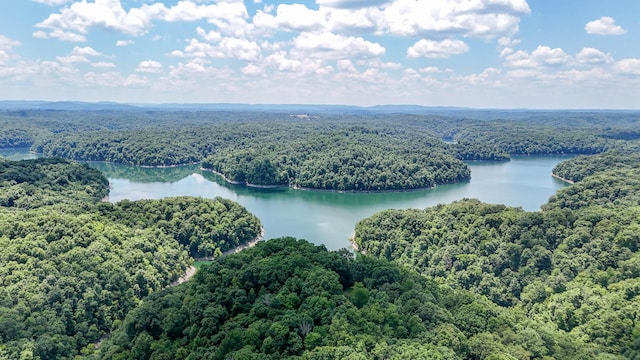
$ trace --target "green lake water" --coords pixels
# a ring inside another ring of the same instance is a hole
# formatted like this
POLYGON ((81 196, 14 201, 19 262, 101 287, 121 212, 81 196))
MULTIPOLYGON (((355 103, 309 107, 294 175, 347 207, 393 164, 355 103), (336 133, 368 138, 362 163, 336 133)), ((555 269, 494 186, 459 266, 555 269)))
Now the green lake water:
MULTIPOLYGON (((288 235, 306 239, 317 244, 323 244, 331 250, 350 246, 348 241, 358 221, 384 209, 426 208, 441 203, 448 203, 465 198, 476 198, 489 203, 498 203, 522 208, 528 211, 536 211, 559 189, 567 185, 551 176, 551 170, 559 162, 569 157, 516 157, 508 162, 470 162, 472 179, 465 183, 438 186, 433 189, 407 192, 355 193, 324 192, 287 189, 261 189, 229 184, 213 173, 201 171, 197 165, 171 168, 144 168, 110 163, 94 162, 88 164, 102 171, 112 184, 109 199, 113 203, 121 200, 156 199, 166 197, 187 195, 211 198, 219 196, 236 201, 260 218, 265 230, 265 239, 288 235)), ((1 150, 0 155, 16 160, 36 156, 25 151, 1 150)))

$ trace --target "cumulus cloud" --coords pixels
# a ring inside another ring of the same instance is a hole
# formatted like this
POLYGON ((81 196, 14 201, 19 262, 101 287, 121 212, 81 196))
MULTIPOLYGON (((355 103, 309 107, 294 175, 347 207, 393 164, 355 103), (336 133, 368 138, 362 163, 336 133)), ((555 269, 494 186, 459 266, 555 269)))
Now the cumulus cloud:
POLYGON ((448 39, 440 41, 421 39, 415 43, 415 44, 408 48, 407 53, 407 58, 418 58, 422 57, 429 58, 447 58, 454 55, 462 54, 468 51, 469 49, 468 45, 462 41, 448 39))
POLYGON ((121 46, 119 47, 133 45, 135 42, 132 40, 117 40, 116 42, 116 46, 121 46))
POLYGON ((108 62, 96 62, 91 64, 92 67, 101 68, 113 68, 117 67, 114 63, 108 62))
POLYGON ((6 63, 11 57, 10 53, 11 54, 13 47, 20 45, 20 42, 11 39, 5 36, 1 35, 0 36, 0 64, 6 63))
POLYGON ((630 58, 624 59, 619 61, 614 64, 613 69, 617 72, 622 74, 633 75, 640 75, 640 59, 636 58, 630 58))
POLYGON ((215 31, 211 31, 207 32, 202 28, 201 27, 197 27, 196 31, 200 37, 201 36, 204 39, 209 42, 217 42, 221 40, 222 36, 219 32, 215 31))
POLYGON ((306 5, 294 3, 295 4, 282 4, 277 7, 275 21, 272 25, 278 25, 290 30, 301 31, 319 31, 327 29, 327 17, 320 11, 310 9, 305 6, 306 5))
POLYGON ((90 47, 81 47, 75 46, 72 51, 73 56, 74 55, 87 56, 101 56, 104 55, 90 47))
POLYGON ((56 60, 61 63, 68 65, 79 63, 88 63, 91 61, 86 57, 93 57, 100 56, 104 55, 90 47, 81 47, 75 46, 69 56, 60 56, 56 57, 56 60))
POLYGON ((5 36, 0 34, 0 50, 9 50, 16 46, 20 45, 20 42, 18 41, 13 40, 5 36))
POLYGON ((588 22, 585 26, 585 31, 590 34, 605 35, 621 35, 627 32, 622 27, 615 24, 615 21, 612 17, 604 16, 599 19, 592 21, 588 22))
POLYGON ((279 4, 275 14, 259 11, 253 19, 253 23, 258 31, 274 31, 281 28, 291 31, 308 31, 328 32, 345 31, 350 33, 363 31, 400 36, 435 36, 442 37, 458 35, 485 37, 511 36, 518 32, 520 17, 531 12, 526 0, 476 0, 472 1, 424 0, 367 1, 361 0, 318 0, 319 9, 312 9, 302 4, 279 4), (369 4, 379 6, 364 6, 369 4))
POLYGON ((258 60, 261 56, 261 50, 257 43, 249 40, 230 37, 224 37, 216 44, 212 44, 200 41, 196 39, 191 39, 189 43, 183 51, 177 50, 170 53, 174 56, 179 57, 188 57, 203 58, 207 57, 218 58, 233 58, 241 60, 252 61, 258 60))
POLYGON ((431 0, 430 1, 396 0, 391 5, 384 9, 384 25, 386 30, 395 35, 409 36, 431 34, 460 34, 483 37, 494 37, 513 34, 518 31, 519 18, 530 13, 530 8, 525 0, 488 0, 466 1, 431 0))
POLYGON ((152 73, 157 73, 161 72, 163 67, 162 64, 156 61, 152 60, 146 60, 141 62, 140 63, 135 71, 139 72, 152 73))
POLYGON ((32 0, 33 2, 45 4, 51 6, 56 6, 64 4, 69 2, 72 0, 32 0))
POLYGON ((261 67, 254 64, 249 64, 247 65, 241 69, 241 71, 244 75, 255 76, 261 75, 264 73, 264 69, 261 67))
POLYGON ((533 68, 543 66, 557 66, 566 64, 571 61, 571 57, 564 52, 561 48, 552 48, 540 45, 531 53, 521 50, 515 52, 506 56, 506 60, 505 65, 509 67, 533 68))
POLYGON ((590 65, 600 65, 610 63, 614 60, 613 59, 610 53, 605 53, 597 49, 593 48, 583 48, 575 57, 577 61, 583 64, 590 65))
POLYGON ((59 13, 52 14, 36 25, 36 27, 49 30, 48 36, 70 41, 86 41, 86 35, 91 28, 100 28, 133 36, 139 36, 147 33, 150 29, 154 20, 160 20, 169 22, 206 20, 227 32, 233 34, 245 32, 247 24, 245 19, 249 17, 246 8, 242 2, 222 2, 214 4, 197 4, 191 1, 180 1, 172 7, 166 7, 163 3, 143 4, 138 8, 132 8, 125 11, 120 0, 96 0, 90 3, 85 1, 75 2, 69 6, 61 9, 59 13))
POLYGON ((301 57, 310 57, 327 59, 346 58, 370 58, 382 56, 385 52, 385 48, 378 44, 365 40, 360 37, 350 37, 326 32, 324 33, 307 33, 305 32, 296 37, 293 41, 293 47, 300 52, 301 57))
POLYGON ((220 51, 213 54, 214 57, 218 57, 235 58, 235 59, 251 61, 260 59, 261 53, 260 47, 255 42, 236 38, 225 37, 221 40, 218 49, 220 51))
POLYGON ((333 8, 351 9, 355 8, 372 7, 383 5, 389 2, 389 0, 316 0, 317 5, 333 8))

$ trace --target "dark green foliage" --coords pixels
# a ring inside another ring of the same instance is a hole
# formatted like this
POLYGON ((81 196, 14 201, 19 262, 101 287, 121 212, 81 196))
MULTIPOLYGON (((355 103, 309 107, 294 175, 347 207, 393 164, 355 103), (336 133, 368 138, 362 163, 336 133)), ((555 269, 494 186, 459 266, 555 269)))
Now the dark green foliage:
POLYGON ((69 204, 99 201, 108 194, 108 180, 98 171, 87 166, 61 159, 38 159, 13 162, 9 161, 0 162, 0 206, 27 209, 63 203, 69 204))
POLYGON ((259 219, 247 213, 245 209, 234 202, 218 197, 213 200, 209 199, 185 197, 177 197, 157 200, 122 201, 114 205, 104 204, 100 207, 101 213, 112 221, 136 228, 158 228, 187 248, 191 257, 202 257, 219 256, 223 252, 237 247, 257 238, 261 232, 259 219))
POLYGON ((206 158, 202 166, 223 174, 232 181, 260 185, 280 185, 314 189, 358 191, 393 190, 428 188, 438 184, 457 182, 469 179, 470 173, 465 164, 443 151, 441 143, 428 138, 424 139, 407 134, 400 133, 392 135, 375 131, 366 131, 361 127, 354 127, 330 132, 319 132, 297 135, 285 143, 279 137, 272 140, 266 139, 263 143, 245 148, 230 147, 206 158))
POLYGON ((598 349, 550 328, 543 329, 550 335, 564 340, 558 342, 528 339, 542 330, 519 316, 469 293, 448 290, 423 277, 386 262, 363 256, 353 257, 346 252, 327 252, 324 247, 288 237, 260 243, 255 247, 216 261, 205 267, 188 283, 151 296, 138 308, 131 312, 109 340, 93 357, 108 359, 122 358, 221 359, 279 359, 290 358, 313 359, 458 359, 493 356, 530 358, 536 353, 543 355, 565 355, 575 348, 580 349, 566 358, 590 357, 598 353, 598 349))
POLYGON ((596 173, 608 170, 633 169, 640 169, 640 153, 636 152, 610 151, 602 154, 591 156, 579 156, 567 161, 560 162, 553 170, 553 173, 563 178, 573 182, 577 182, 596 173))

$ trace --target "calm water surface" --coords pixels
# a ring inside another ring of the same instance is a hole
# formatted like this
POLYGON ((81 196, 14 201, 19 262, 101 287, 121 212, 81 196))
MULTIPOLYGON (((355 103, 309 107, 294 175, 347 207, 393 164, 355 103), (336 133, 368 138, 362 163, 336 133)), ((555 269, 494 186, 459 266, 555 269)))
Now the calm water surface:
MULTIPOLYGON (((259 189, 229 184, 216 175, 199 169, 198 165, 172 168, 143 168, 109 163, 93 162, 88 164, 102 171, 111 183, 110 201, 149 199, 187 195, 211 198, 219 196, 236 201, 260 218, 265 230, 265 239, 288 235, 306 239, 317 244, 324 244, 329 249, 337 249, 349 246, 348 239, 358 221, 384 209, 424 208, 441 203, 448 203, 465 198, 476 198, 489 203, 498 203, 522 208, 528 211, 536 211, 559 189, 566 185, 562 182, 551 177, 551 170, 559 162, 569 157, 517 157, 508 162, 470 162, 472 177, 470 181, 465 183, 439 186, 435 189, 409 192, 357 193, 322 192, 286 189, 259 189)), ((14 149, 11 158, 20 159, 14 149)), ((8 151, 0 151, 0 156, 4 156, 8 151)))

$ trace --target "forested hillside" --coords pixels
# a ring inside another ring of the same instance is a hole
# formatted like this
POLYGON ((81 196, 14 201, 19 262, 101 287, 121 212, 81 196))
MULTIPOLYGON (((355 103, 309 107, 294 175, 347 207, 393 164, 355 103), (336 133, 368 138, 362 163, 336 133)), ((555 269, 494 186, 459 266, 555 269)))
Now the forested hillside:
POLYGON ((108 182, 101 173, 84 165, 60 159, 40 159, 14 162, 0 160, 0 358, 68 359, 80 353, 85 346, 90 346, 119 323, 129 311, 138 306, 143 298, 166 287, 185 272, 195 256, 215 256, 230 248, 246 243, 260 235, 259 220, 236 203, 222 199, 179 198, 111 204, 99 201, 108 193, 108 182))
POLYGON ((364 256, 353 257, 348 251, 328 252, 324 247, 291 238, 282 238, 260 243, 256 247, 222 259, 202 268, 190 282, 152 295, 139 307, 130 313, 106 343, 89 358, 100 359, 405 359, 524 359, 550 357, 566 359, 582 359, 603 356, 606 348, 598 344, 588 343, 549 324, 529 320, 518 311, 500 307, 471 292, 452 290, 394 264, 364 256))
POLYGON ((640 173, 636 154, 611 153, 587 158, 578 157, 556 167, 577 174, 588 173, 573 185, 559 191, 540 212, 528 212, 499 205, 484 204, 474 200, 465 200, 422 210, 386 210, 356 224, 355 242, 363 252, 401 264, 441 283, 460 289, 467 289, 485 296, 496 304, 523 312, 529 319, 546 323, 592 343, 601 345, 612 353, 635 359, 640 355, 640 315, 636 310, 640 305, 640 173))
POLYGON ((613 149, 637 149, 636 117, 612 113, 542 113, 520 114, 517 119, 505 119, 497 112, 491 120, 478 120, 436 115, 374 114, 297 114, 197 111, 0 111, 0 148, 26 146, 43 155, 86 161, 104 161, 146 166, 166 166, 201 163, 232 181, 257 185, 287 186, 328 190, 371 191, 428 188, 435 185, 469 180, 469 168, 459 160, 508 160, 511 155, 594 154, 613 149))

